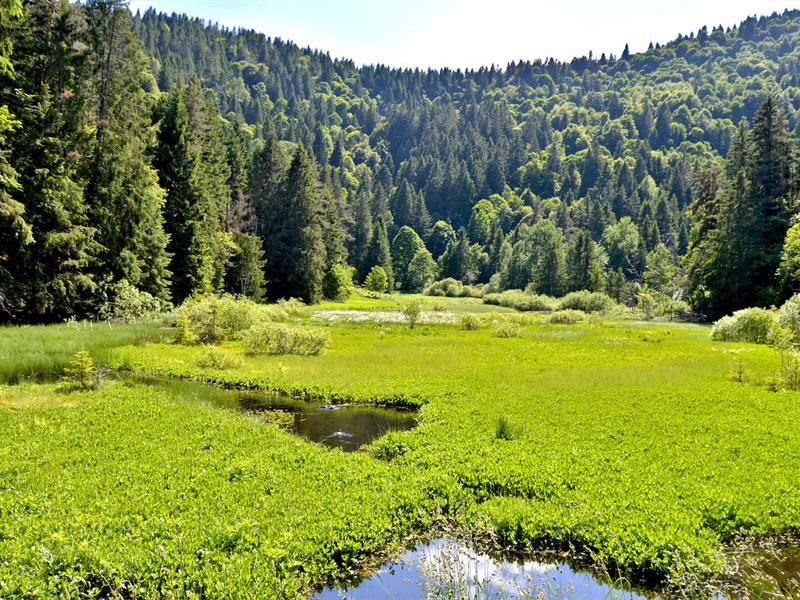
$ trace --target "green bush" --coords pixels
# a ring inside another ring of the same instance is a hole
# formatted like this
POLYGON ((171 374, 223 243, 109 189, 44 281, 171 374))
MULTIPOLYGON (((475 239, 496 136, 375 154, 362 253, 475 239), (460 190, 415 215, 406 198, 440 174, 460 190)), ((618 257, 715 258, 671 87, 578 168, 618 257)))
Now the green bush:
POLYGON ((488 294, 484 296, 484 303, 492 305, 513 308, 522 311, 529 311, 548 312, 555 309, 556 301, 549 296, 532 294, 521 290, 507 290, 503 292, 495 294, 488 294))
POLYGON ((800 294, 797 294, 792 297, 778 310, 777 321, 780 326, 790 331, 794 342, 796 343, 800 342, 800 294))
POLYGON ((587 320, 588 316, 584 311, 568 309, 566 310, 561 310, 554 313, 548 319, 549 323, 561 325, 570 325, 587 320))
POLYGON ((153 319, 159 314, 170 308, 169 304, 158 299, 148 293, 137 289, 126 280, 122 280, 108 286, 103 291, 106 299, 99 307, 99 317, 103 320, 110 320, 126 322, 133 322, 153 319))
POLYGON ((460 281, 453 278, 446 278, 430 285, 425 291, 425 295, 441 297, 447 297, 460 298, 464 297, 475 298, 479 298, 483 297, 483 287, 474 285, 465 285, 460 281))
POLYGON ((518 337, 520 334, 520 327, 513 323, 506 322, 500 323, 494 328, 493 336, 499 338, 509 338, 518 337))
POLYGON ((326 298, 339 302, 343 302, 351 296, 354 290, 354 285, 353 280, 355 272, 355 268, 342 264, 336 264, 326 274, 323 289, 326 298))
MULTIPOLYGON (((217 343, 226 339, 239 339, 243 333, 257 323, 283 321, 288 318, 288 311, 282 306, 259 304, 249 299, 232 297, 228 295, 220 296, 211 295, 189 299, 177 309, 179 326, 186 329, 186 318, 194 338, 204 343, 217 343)), ((179 343, 193 343, 194 339, 188 342, 179 340, 179 343)), ((180 331, 178 337, 182 337, 180 331)))
POLYGON ((204 369, 221 370, 233 369, 241 366, 242 362, 235 356, 214 347, 209 347, 204 352, 196 361, 197 366, 204 369))
POLYGON ((412 330, 422 315, 422 302, 418 299, 414 299, 403 308, 403 313, 412 330))
POLYGON ((510 418, 506 416, 502 416, 497 419, 495 431, 495 438, 500 440, 511 441, 517 437, 519 433, 516 428, 512 424, 510 418))
MULTIPOLYGON (((307 307, 302 300, 295 298, 290 298, 286 299, 282 299, 277 302, 277 308, 283 311, 287 316, 296 317, 303 317, 308 314, 307 307)), ((282 319, 272 319, 278 321, 282 319)))
POLYGON ((388 288, 388 277, 386 271, 381 266, 373 266, 367 276, 364 283, 367 290, 376 293, 385 293, 388 288))
POLYGON ((601 292, 578 291, 568 294, 559 300, 559 308, 562 310, 579 310, 586 313, 601 312, 605 312, 613 308, 616 304, 613 299, 601 292))
POLYGON ((748 308, 736 312, 732 315, 723 317, 713 325, 711 335, 713 340, 731 342, 743 342, 759 344, 769 344, 771 333, 776 324, 775 312, 760 308, 748 308))
POLYGON ((291 327, 283 324, 273 323, 258 323, 243 335, 243 346, 247 354, 268 354, 279 355, 292 354, 308 356, 320 354, 326 347, 329 341, 329 334, 324 331, 301 327, 291 327))
POLYGON ((91 390, 97 388, 97 379, 94 364, 89 352, 85 350, 76 352, 70 364, 64 369, 63 380, 68 386, 84 390, 91 390))
POLYGON ((480 325, 480 320, 478 316, 474 314, 470 313, 466 313, 462 315, 460 320, 461 324, 461 328, 467 331, 473 331, 479 329, 480 325))

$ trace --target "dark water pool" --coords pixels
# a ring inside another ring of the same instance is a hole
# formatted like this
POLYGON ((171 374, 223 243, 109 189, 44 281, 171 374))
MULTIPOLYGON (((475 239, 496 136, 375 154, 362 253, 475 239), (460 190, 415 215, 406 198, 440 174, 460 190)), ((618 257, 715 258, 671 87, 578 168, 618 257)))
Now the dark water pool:
POLYGON ((414 412, 410 411, 367 405, 330 406, 320 402, 297 400, 280 394, 254 391, 230 390, 192 381, 130 376, 126 378, 134 382, 157 386, 168 391, 181 399, 203 401, 246 413, 281 413, 288 418, 275 419, 284 427, 307 440, 346 451, 353 451, 391 431, 412 429, 417 423, 414 412))
POLYGON ((242 410, 249 412, 277 411, 291 414, 293 418, 288 421, 289 428, 296 434, 308 440, 347 451, 353 451, 391 431, 409 430, 416 426, 416 420, 413 412, 381 407, 358 405, 334 406, 292 399, 282 395, 242 392, 239 399, 242 410))
POLYGON ((591 574, 574 570, 565 564, 536 562, 515 562, 496 559, 474 550, 460 542, 447 539, 437 539, 407 552, 397 560, 385 564, 374 574, 360 583, 347 589, 327 588, 315 596, 319 600, 417 600, 421 598, 522 600, 541 598, 609 599, 644 600, 646 596, 619 588, 611 582, 603 582, 591 574))
POLYGON ((747 593, 731 594, 731 597, 770 598, 777 598, 800 597, 800 546, 776 546, 771 548, 763 548, 756 551, 746 552, 735 557, 738 567, 737 582, 747 593))

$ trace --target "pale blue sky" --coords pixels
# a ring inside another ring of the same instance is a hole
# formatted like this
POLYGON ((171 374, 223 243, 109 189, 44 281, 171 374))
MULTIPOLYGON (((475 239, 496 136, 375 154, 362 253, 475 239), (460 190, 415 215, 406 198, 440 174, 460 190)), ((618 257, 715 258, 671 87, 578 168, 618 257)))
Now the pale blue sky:
POLYGON ((476 67, 493 63, 503 66, 513 60, 553 57, 564 59, 587 54, 592 49, 598 57, 602 52, 619 54, 627 41, 633 51, 645 50, 650 41, 664 43, 680 33, 688 34, 704 25, 732 25, 753 14, 768 14, 788 8, 800 8, 800 0, 397 0, 130 0, 133 11, 151 6, 165 12, 181 12, 232 27, 252 28, 271 36, 292 40, 302 45, 329 51, 333 56, 350 58, 361 64, 380 63, 402 67, 476 67))

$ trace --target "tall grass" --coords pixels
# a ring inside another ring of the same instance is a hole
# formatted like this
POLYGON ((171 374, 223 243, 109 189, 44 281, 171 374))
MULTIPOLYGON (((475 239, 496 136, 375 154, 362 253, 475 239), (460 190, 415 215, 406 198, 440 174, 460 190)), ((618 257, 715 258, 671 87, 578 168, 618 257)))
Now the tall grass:
POLYGON ((38 326, 0 326, 0 383, 17 383, 24 379, 43 381, 56 379, 72 359, 73 355, 80 350, 87 350, 95 362, 102 364, 107 356, 107 352, 114 347, 148 342, 166 341, 170 334, 158 323, 123 324, 77 322, 65 324, 38 326))

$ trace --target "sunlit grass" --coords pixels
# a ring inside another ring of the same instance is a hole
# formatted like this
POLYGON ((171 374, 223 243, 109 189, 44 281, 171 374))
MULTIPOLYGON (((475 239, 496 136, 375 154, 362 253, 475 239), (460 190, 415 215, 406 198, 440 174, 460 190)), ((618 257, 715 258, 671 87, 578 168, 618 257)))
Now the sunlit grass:
POLYGON ((66 324, 45 326, 0 326, 0 383, 13 383, 27 378, 46 380, 58 377, 76 351, 85 349, 89 351, 96 362, 104 362, 109 349, 116 346, 168 339, 172 334, 156 323, 134 324, 113 324, 84 321, 66 324))

